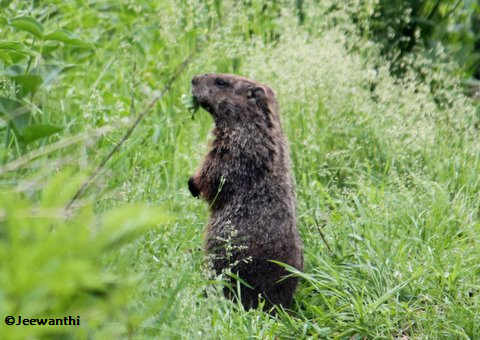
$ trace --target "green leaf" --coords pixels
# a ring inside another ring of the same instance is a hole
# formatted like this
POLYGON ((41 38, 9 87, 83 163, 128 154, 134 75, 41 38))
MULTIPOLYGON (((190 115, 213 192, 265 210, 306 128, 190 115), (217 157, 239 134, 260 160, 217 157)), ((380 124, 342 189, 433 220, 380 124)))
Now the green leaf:
POLYGON ((1 57, 6 63, 10 63, 9 60, 14 63, 19 61, 27 56, 35 54, 27 48, 22 44, 17 42, 9 41, 0 41, 0 53, 1 57))
POLYGON ((44 38, 46 40, 60 41, 61 42, 68 43, 71 39, 71 33, 67 31, 63 30, 58 30, 51 33, 45 35, 44 38))
POLYGON ((63 42, 65 44, 80 47, 90 48, 92 45, 80 39, 73 37, 72 33, 68 31, 64 30, 58 30, 44 36, 44 40, 48 40, 57 41, 63 42))
POLYGON ((33 125, 26 126, 23 130, 21 136, 21 140, 26 144, 30 143, 38 139, 50 136, 62 130, 63 128, 58 126, 47 124, 31 124, 33 125))
POLYGON ((0 50, 6 50, 12 52, 21 53, 27 55, 34 55, 35 53, 27 48, 23 43, 21 43, 14 41, 0 41, 0 50))
POLYGON ((6 64, 10 64, 12 61, 12 57, 11 59, 10 53, 0 50, 0 60, 1 60, 6 64))
POLYGON ((150 207, 142 205, 129 205, 117 208, 110 211, 104 215, 102 232, 98 239, 102 242, 105 249, 112 249, 132 240, 148 229, 161 223, 168 223, 171 219, 166 212, 162 211, 162 209, 157 207, 150 207))
POLYGON ((28 55, 32 55, 29 53, 19 53, 15 51, 9 51, 8 53, 12 61, 12 63, 17 63, 27 58, 28 55))
POLYGON ((0 116, 6 116, 8 119, 12 119, 20 115, 24 114, 29 111, 28 110, 24 110, 22 103, 18 101, 3 97, 0 97, 0 116))
POLYGON ((22 65, 18 64, 14 64, 6 68, 4 72, 3 71, 3 75, 10 77, 13 77, 21 75, 25 73, 25 67, 22 65))
POLYGON ((13 0, 0 0, 0 8, 7 8, 13 0))
POLYGON ((40 75, 30 74, 22 74, 24 75, 20 75, 12 77, 12 78, 20 87, 19 93, 19 97, 23 97, 28 94, 30 93, 34 94, 42 83, 43 83, 43 79, 40 75))
POLYGON ((57 79, 61 74, 71 69, 76 66, 73 64, 66 64, 62 65, 50 64, 43 64, 36 67, 31 70, 31 74, 36 74, 41 76, 43 80, 42 85, 47 85, 51 83, 57 79))
POLYGON ((4 116, 13 130, 17 136, 21 139, 23 129, 28 125, 30 116, 30 112, 21 102, 4 97, 0 97, 0 116, 4 116))
POLYGON ((0 49, 4 49, 21 51, 24 49, 24 45, 18 42, 8 41, 0 41, 0 49))
POLYGON ((60 48, 60 44, 53 42, 48 42, 43 45, 42 52, 43 59, 48 60, 52 60, 50 59, 54 58, 51 53, 58 49, 60 48))
POLYGON ((23 17, 18 17, 10 20, 10 25, 20 30, 26 31, 30 33, 39 38, 42 38, 44 29, 42 25, 37 21, 34 18, 25 16, 23 17))

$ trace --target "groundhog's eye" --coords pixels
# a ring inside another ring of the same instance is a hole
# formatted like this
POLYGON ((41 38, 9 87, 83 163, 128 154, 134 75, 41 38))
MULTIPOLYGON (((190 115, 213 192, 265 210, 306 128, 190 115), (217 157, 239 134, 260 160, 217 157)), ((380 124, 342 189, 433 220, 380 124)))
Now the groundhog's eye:
POLYGON ((224 80, 220 78, 216 78, 215 81, 215 85, 217 85, 219 87, 227 87, 229 84, 224 80))

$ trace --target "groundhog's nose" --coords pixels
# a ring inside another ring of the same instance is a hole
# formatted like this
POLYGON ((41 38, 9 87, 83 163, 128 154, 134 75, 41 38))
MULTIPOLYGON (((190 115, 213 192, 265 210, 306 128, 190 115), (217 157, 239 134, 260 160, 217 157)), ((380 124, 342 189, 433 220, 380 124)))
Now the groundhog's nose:
POLYGON ((200 80, 200 76, 194 76, 192 79, 192 85, 196 85, 198 84, 200 80))

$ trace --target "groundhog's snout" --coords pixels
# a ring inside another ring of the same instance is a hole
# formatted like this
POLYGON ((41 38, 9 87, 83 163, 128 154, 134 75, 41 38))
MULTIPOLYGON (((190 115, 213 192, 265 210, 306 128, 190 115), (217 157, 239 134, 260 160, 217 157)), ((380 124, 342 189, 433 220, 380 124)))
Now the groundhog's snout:
POLYGON ((191 81, 192 85, 192 92, 194 96, 196 96, 201 95, 199 94, 204 91, 201 90, 205 87, 205 84, 202 85, 202 79, 206 76, 204 75, 197 75, 193 77, 191 81))
POLYGON ((194 76, 191 81, 192 85, 192 94, 194 98, 194 99, 198 101, 200 94, 200 88, 199 83, 200 85, 200 80, 201 76, 197 75, 198 76, 194 76))
POLYGON ((206 81, 207 74, 202 75, 198 75, 193 77, 191 81, 192 85, 192 93, 194 101, 206 110, 211 113, 213 113, 213 108, 210 102, 210 91, 206 85, 205 79, 206 81))
POLYGON ((197 76, 199 75, 193 77, 191 82, 193 86, 194 86, 198 85, 201 76, 197 76))
POLYGON ((209 74, 203 74, 201 75, 197 75, 192 78, 192 82, 191 80, 193 86, 195 86, 199 85, 202 79, 202 78, 206 78, 209 74))

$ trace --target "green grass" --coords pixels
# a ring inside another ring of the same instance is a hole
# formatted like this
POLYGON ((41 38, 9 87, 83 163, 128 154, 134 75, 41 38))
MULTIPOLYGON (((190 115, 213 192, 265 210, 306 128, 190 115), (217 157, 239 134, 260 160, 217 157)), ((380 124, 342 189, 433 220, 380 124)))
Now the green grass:
MULTIPOLYGON (((426 59, 421 51, 412 57, 412 69, 422 69, 422 74, 407 71, 403 79, 391 78, 388 61, 379 58, 378 46, 357 35, 344 10, 332 11, 330 5, 304 1, 305 22, 299 26, 294 5, 276 1, 264 10, 261 1, 242 4, 229 1, 95 1, 84 4, 57 0, 43 3, 15 1, 1 11, 7 20, 24 14, 37 19, 47 33, 62 28, 89 46, 44 41, 6 23, 0 30, 0 41, 16 41, 37 52, 15 62, 24 65, 71 65, 48 84, 42 83, 35 94, 19 98, 33 113, 28 124, 41 123, 63 127, 61 132, 25 144, 0 124, 1 160, 3 167, 57 142, 100 128, 110 128, 104 136, 91 137, 36 158, 13 171, 0 172, 0 332, 11 338, 33 337, 80 338, 325 338, 474 339, 480 336, 480 236, 479 212, 480 166, 476 104, 462 95, 452 65, 426 59), (202 110, 192 116, 182 102, 182 95, 189 94, 192 75, 208 72, 234 72, 265 82, 277 92, 284 128, 289 140, 297 187, 298 225, 305 247, 305 267, 291 312, 271 316, 259 310, 246 311, 222 297, 220 283, 206 268, 202 249, 203 231, 208 215, 207 204, 191 197, 185 184, 206 153, 212 119, 202 110), (135 116, 144 110, 181 62, 196 49, 195 58, 106 166, 71 213, 62 210, 82 182, 118 142, 135 116), (82 327, 63 327, 5 326, 4 316, 45 317, 81 315, 82 327), (319 229, 325 234, 331 253, 322 240, 319 229)), ((0 97, 14 98, 14 81, 4 71, 15 63, 7 60, 2 63, 0 97)))

